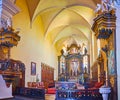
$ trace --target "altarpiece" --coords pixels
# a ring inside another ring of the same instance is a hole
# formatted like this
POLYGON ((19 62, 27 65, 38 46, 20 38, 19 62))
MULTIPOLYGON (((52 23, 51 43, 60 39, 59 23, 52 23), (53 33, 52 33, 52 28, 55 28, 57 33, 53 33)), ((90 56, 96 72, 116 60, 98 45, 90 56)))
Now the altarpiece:
POLYGON ((79 45, 75 44, 71 44, 69 47, 68 46, 66 51, 62 50, 61 53, 61 54, 58 58, 58 80, 61 81, 66 81, 75 82, 84 83, 85 79, 85 74, 88 75, 90 74, 89 54, 88 56, 87 52, 87 48, 85 47, 83 47, 84 45, 82 47, 79 45))

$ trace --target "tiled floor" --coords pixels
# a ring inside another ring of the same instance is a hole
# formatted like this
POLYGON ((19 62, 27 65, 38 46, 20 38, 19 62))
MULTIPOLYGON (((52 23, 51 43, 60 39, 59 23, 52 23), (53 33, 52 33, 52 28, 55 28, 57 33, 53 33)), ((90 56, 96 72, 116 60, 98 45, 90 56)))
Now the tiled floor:
MULTIPOLYGON (((39 99, 30 98, 19 96, 15 96, 14 98, 10 99, 1 99, 4 100, 41 100, 39 99)), ((45 100, 55 100, 55 94, 46 94, 45 96, 45 100)))

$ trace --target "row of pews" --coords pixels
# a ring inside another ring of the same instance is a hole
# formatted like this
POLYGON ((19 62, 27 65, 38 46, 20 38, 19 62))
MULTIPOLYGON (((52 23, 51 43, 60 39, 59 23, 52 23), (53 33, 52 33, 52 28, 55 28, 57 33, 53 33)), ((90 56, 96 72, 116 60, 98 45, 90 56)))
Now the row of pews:
POLYGON ((43 88, 34 88, 22 87, 18 87, 17 86, 15 95, 25 96, 26 97, 33 98, 41 100, 45 100, 45 89, 43 88))

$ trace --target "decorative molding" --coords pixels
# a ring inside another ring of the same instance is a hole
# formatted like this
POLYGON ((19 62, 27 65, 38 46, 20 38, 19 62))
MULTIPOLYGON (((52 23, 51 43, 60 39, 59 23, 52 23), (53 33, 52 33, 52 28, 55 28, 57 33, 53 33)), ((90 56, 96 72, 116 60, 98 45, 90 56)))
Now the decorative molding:
POLYGON ((0 60, 0 67, 1 65, 0 69, 0 73, 3 77, 3 78, 5 81, 8 88, 10 85, 14 80, 16 76, 19 76, 20 77, 25 70, 25 66, 24 63, 20 62, 22 61, 10 59, 9 60, 7 59, 3 60, 0 60))
POLYGON ((114 11, 115 9, 114 1, 108 0, 110 1, 106 0, 101 0, 101 4, 97 4, 96 11, 95 9, 96 14, 106 13, 107 12, 114 11))
POLYGON ((101 0, 101 4, 97 4, 96 11, 95 9, 96 14, 99 14, 108 12, 113 10, 114 12, 115 9, 120 7, 120 0, 101 0))
POLYGON ((10 2, 15 3, 17 1, 15 0, 10 0, 10 2))
POLYGON ((10 47, 17 46, 18 42, 19 40, 20 42, 20 36, 17 34, 20 32, 16 31, 16 33, 12 28, 8 26, 7 29, 2 28, 0 31, 0 36, 1 34, 0 39, 0 44, 1 46, 5 46, 9 48, 10 47))
POLYGON ((116 27, 116 17, 114 13, 110 11, 111 12, 103 13, 97 16, 94 20, 93 27, 92 25, 92 29, 95 33, 95 36, 100 39, 105 39, 109 38, 109 37, 113 32, 116 27))
POLYGON ((3 0, 3 9, 4 9, 11 14, 12 14, 12 16, 18 13, 20 10, 17 6, 8 0, 3 0))

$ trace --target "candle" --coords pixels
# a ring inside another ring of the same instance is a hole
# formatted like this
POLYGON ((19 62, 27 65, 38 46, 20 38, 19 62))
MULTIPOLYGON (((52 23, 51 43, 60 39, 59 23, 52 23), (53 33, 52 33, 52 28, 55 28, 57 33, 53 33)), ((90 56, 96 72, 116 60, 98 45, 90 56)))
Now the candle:
POLYGON ((108 74, 106 70, 106 86, 108 86, 108 74))
POLYGON ((107 71, 105 72, 106 74, 106 80, 107 78, 107 71))

